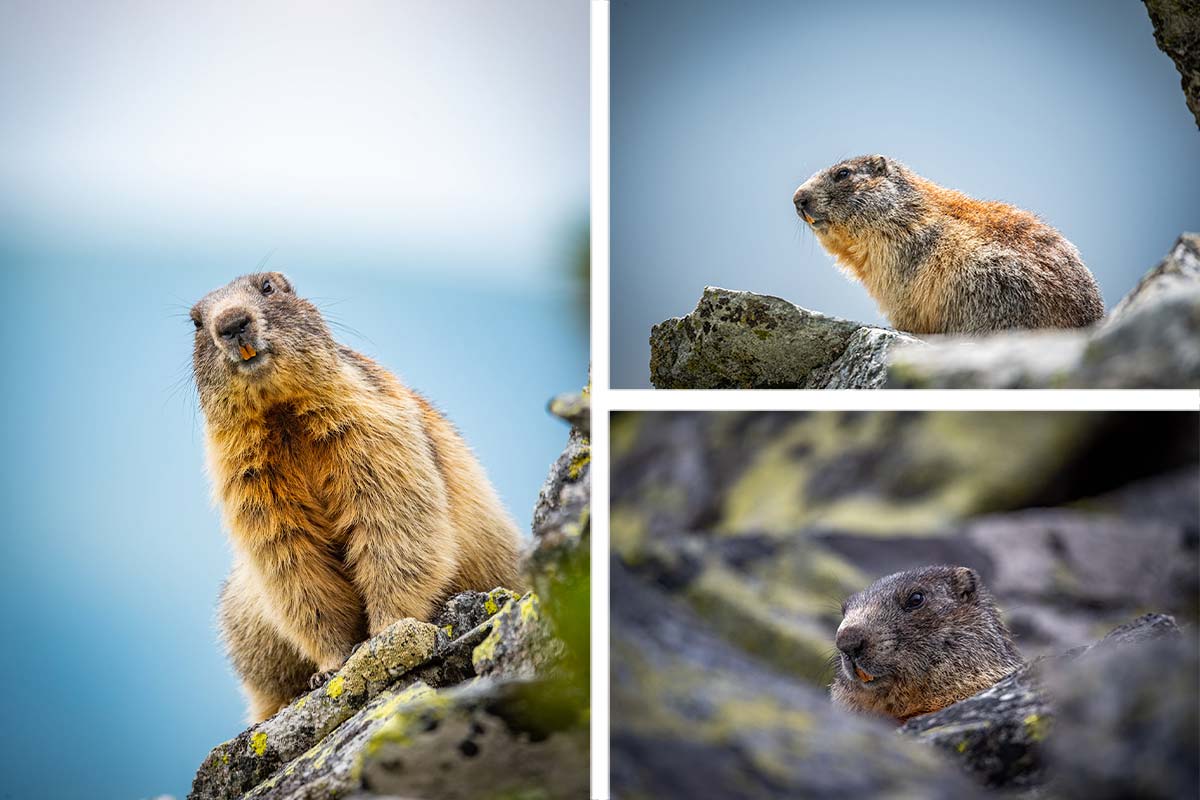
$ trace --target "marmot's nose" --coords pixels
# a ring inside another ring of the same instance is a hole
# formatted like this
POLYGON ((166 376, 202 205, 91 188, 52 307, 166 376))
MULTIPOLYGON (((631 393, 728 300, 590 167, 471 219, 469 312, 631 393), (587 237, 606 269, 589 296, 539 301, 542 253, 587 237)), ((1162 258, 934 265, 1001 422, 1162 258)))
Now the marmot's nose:
POLYGON ((793 201, 796 208, 801 211, 805 210, 810 200, 810 194, 802 188, 798 188, 794 194, 793 201))
POLYGON ((867 634, 859 627, 848 627, 838 631, 835 641, 837 648, 851 658, 859 658, 865 650, 868 643, 867 634))
POLYGON ((247 312, 239 310, 231 310, 216 321, 216 328, 218 335, 225 339, 230 340, 245 332, 251 321, 251 317, 247 312))

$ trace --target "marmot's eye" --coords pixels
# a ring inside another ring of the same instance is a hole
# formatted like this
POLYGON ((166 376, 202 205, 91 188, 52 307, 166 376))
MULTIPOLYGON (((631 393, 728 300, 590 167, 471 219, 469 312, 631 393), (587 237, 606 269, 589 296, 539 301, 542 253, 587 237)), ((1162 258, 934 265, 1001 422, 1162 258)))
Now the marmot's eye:
POLYGON ((850 170, 847 168, 841 168, 835 173, 834 178, 835 181, 840 181, 844 179, 850 175, 850 170))
POLYGON ((924 601, 924 595, 918 591, 917 592, 913 592, 908 596, 903 605, 903 610, 908 611, 914 610, 922 605, 924 601))
POLYGON ((265 279, 262 283, 261 290, 263 295, 270 295, 275 291, 275 287, 269 279, 265 279))
POLYGON ((201 330, 202 326, 201 319, 193 317, 192 319, 194 326, 197 331, 201 330))

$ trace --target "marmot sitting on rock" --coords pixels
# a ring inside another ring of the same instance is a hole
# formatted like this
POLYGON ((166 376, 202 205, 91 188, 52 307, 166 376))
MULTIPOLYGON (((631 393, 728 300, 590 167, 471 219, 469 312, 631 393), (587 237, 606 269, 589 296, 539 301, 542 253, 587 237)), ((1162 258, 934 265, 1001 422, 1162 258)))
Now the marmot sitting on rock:
POLYGON ((297 296, 286 276, 271 272, 241 277, 204 297, 190 312, 195 325, 194 374, 205 419, 209 470, 234 548, 234 566, 221 594, 220 623, 223 637, 249 698, 251 721, 262 721, 343 663, 358 643, 403 617, 430 619, 441 600, 461 591, 518 586, 519 533, 476 459, 449 422, 420 396, 368 358, 334 342, 317 307, 297 296))
POLYGON ((901 722, 918 715, 936 711, 984 690, 1024 664, 990 595, 973 569, 953 566, 931 566, 886 576, 843 603, 843 618, 836 635, 839 663, 830 689, 834 703, 849 710, 889 717, 901 722))
POLYGON ((917 334, 980 333, 1013 328, 1070 328, 1091 325, 1105 314, 1098 286, 1073 244, 1029 212, 998 202, 980 201, 925 180, 895 160, 878 155, 848 159, 816 174, 798 188, 793 197, 797 213, 811 226, 821 244, 848 272, 862 282, 896 329, 917 334))

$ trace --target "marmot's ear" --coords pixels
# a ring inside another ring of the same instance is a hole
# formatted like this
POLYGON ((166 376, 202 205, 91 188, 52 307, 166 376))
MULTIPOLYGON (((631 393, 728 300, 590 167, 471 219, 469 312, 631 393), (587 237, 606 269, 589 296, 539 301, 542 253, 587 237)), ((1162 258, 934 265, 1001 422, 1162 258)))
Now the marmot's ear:
POLYGON ((887 157, 880 155, 875 155, 870 158, 869 162, 873 172, 878 175, 887 175, 889 167, 887 157))
POLYGON ((965 567, 955 567, 951 577, 951 585, 956 595, 960 600, 967 601, 973 600, 977 594, 980 581, 978 575, 973 569, 965 567))
POLYGON ((287 293, 294 293, 294 286, 287 276, 280 272, 273 272, 270 273, 278 288, 287 293))

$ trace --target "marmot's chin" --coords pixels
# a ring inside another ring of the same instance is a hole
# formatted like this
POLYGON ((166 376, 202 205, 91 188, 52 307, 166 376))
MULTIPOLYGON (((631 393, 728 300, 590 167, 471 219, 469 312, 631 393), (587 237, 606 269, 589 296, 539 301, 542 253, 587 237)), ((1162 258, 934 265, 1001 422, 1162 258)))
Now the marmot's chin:
POLYGON ((243 356, 242 359, 233 363, 235 373, 245 376, 253 376, 257 377, 262 375, 270 364, 270 356, 266 351, 260 350, 253 355, 247 358, 243 356))

